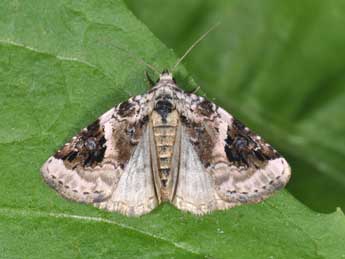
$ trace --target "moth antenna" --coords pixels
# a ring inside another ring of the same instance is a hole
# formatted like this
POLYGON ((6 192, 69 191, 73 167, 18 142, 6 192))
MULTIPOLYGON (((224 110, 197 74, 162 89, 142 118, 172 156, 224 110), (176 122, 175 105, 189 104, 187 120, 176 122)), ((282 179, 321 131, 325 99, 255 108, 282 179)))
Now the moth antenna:
POLYGON ((201 42, 208 34, 218 26, 220 25, 220 22, 218 22, 209 29, 196 40, 187 50, 183 55, 183 56, 180 57, 177 62, 173 67, 171 71, 172 73, 175 70, 178 65, 182 62, 195 46, 201 42))
POLYGON ((144 72, 144 73, 147 80, 148 85, 150 89, 154 87, 155 83, 151 78, 146 70, 145 72, 144 72))
POLYGON ((187 93, 193 94, 196 94, 201 88, 202 87, 198 86, 196 87, 187 93))
POLYGON ((157 68, 156 68, 152 65, 146 62, 145 62, 143 58, 137 56, 128 50, 125 49, 117 46, 114 46, 118 49, 124 52, 130 57, 134 59, 140 63, 146 66, 152 70, 154 72, 158 74, 156 75, 160 75, 160 73, 157 68))

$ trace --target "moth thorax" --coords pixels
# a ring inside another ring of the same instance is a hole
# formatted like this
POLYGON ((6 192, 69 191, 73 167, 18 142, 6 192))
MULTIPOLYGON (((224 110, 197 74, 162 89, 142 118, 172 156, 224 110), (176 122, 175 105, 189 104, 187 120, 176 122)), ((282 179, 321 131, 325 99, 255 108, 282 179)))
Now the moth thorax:
POLYGON ((167 117, 175 108, 173 101, 172 94, 170 89, 163 87, 160 92, 155 98, 155 104, 154 109, 161 117, 164 123, 165 122, 167 117))
POLYGON ((163 115, 157 110, 155 110, 152 115, 152 122, 157 158, 158 173, 159 177, 159 182, 158 186, 161 198, 164 201, 168 200, 171 196, 172 192, 172 183, 173 179, 172 170, 172 161, 178 123, 178 114, 175 109, 163 115))

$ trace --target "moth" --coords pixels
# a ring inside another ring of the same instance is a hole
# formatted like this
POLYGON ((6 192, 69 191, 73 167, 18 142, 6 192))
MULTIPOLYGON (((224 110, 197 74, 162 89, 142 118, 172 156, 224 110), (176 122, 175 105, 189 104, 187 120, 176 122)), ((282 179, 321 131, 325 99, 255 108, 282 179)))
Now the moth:
POLYGON ((44 180, 64 197, 80 202, 92 204, 99 208, 110 211, 116 211, 129 216, 138 216, 149 212, 162 202, 170 202, 181 210, 200 215, 216 210, 222 210, 246 203, 256 203, 270 196, 275 191, 285 186, 290 178, 290 168, 286 160, 274 149, 260 137, 220 107, 204 98, 193 93, 184 92, 176 83, 171 73, 164 71, 155 85, 146 94, 135 96, 111 109, 81 131, 45 162, 41 170, 44 180))
MULTIPOLYGON (((87 203, 108 211, 115 211, 128 216, 138 216, 148 213, 163 202, 169 202, 181 210, 201 215, 217 210, 222 210, 246 203, 257 203, 270 196, 277 190, 283 188, 289 180, 291 171, 287 161, 270 145, 222 108, 193 92, 185 92, 177 84, 172 74, 166 70, 161 73, 158 81, 154 83, 150 80, 152 87, 146 94, 135 96, 111 109, 81 131, 45 162, 41 169, 41 173, 45 181, 65 198, 79 202, 87 203)), ((197 40, 178 61, 173 69, 177 66, 196 44, 202 40, 215 26, 197 40)), ((153 66, 147 64, 152 70, 157 71, 153 66)))

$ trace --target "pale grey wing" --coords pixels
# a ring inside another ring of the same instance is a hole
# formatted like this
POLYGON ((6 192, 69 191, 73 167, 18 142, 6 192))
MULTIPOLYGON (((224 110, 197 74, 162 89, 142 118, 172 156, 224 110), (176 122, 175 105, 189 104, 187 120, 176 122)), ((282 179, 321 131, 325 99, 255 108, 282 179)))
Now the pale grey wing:
POLYGON ((107 112, 92 124, 85 128, 68 143, 63 146, 58 152, 47 160, 41 169, 42 176, 47 183, 65 197, 79 202, 90 203, 97 205, 101 202, 114 197, 112 196, 117 187, 123 173, 128 171, 129 165, 133 163, 131 159, 143 135, 143 132, 147 125, 147 116, 150 112, 148 106, 143 105, 150 97, 145 95, 134 97, 107 112))
POLYGON ((182 127, 180 145, 180 158, 178 166, 178 176, 174 198, 172 202, 176 207, 182 210, 190 212, 194 214, 201 215, 217 209, 223 209, 233 207, 235 204, 223 201, 218 195, 211 175, 203 165, 194 147, 190 141, 190 137, 187 133, 184 127, 182 127))
POLYGON ((185 94, 181 99, 181 106, 177 108, 181 114, 182 122, 189 139, 200 161, 205 169, 213 179, 214 188, 221 199, 233 205, 243 203, 253 203, 258 202, 269 196, 275 191, 285 186, 291 176, 290 168, 285 159, 267 143, 224 110, 213 103, 201 97, 191 94, 189 95, 185 94))
POLYGON ((122 173, 116 188, 109 199, 97 204, 97 207, 111 211, 116 211, 129 216, 138 216, 149 212, 156 207, 158 203, 155 191, 150 154, 149 130, 146 128, 128 164, 122 173))

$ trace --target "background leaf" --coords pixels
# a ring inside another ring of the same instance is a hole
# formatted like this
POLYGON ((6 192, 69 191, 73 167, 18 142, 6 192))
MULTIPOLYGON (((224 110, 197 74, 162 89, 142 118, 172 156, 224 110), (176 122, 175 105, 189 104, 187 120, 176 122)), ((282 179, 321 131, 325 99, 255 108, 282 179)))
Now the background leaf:
MULTIPOLYGON (((104 212, 90 206, 74 203, 61 198, 43 182, 38 172, 40 167, 50 154, 79 130, 115 104, 133 95, 143 93, 146 88, 143 72, 147 69, 118 48, 126 49, 161 69, 172 66, 176 61, 176 56, 170 51, 139 21, 132 14, 121 1, 2 1, 0 5, 0 166, 0 258, 227 258, 340 258, 345 256, 341 241, 344 237, 345 227, 344 216, 340 210, 330 214, 320 214, 312 211, 300 203, 285 190, 262 203, 213 213, 204 217, 196 217, 179 211, 168 205, 161 206, 152 213, 140 218, 127 218, 115 213, 104 212)), ((223 26, 221 31, 214 34, 217 38, 212 49, 203 43, 191 57, 199 57, 204 77, 197 78, 207 95, 226 108, 232 108, 245 120, 251 121, 253 127, 289 155, 293 164, 300 154, 293 153, 293 148, 305 146, 291 143, 293 126, 289 122, 289 112, 280 110, 281 118, 270 107, 275 95, 280 97, 278 89, 285 89, 285 94, 302 91, 302 87, 296 85, 288 91, 281 85, 274 94, 269 91, 270 75, 259 65, 254 49, 244 47, 236 52, 233 45, 222 60, 226 65, 218 64, 219 60, 213 55, 219 44, 227 45, 230 38, 223 32, 228 28, 223 26), (273 124, 261 128, 268 133, 262 133, 260 125, 267 120, 269 115, 273 124), (230 68, 237 64, 236 73, 231 74, 225 70, 227 61, 230 68), (268 114, 262 111, 265 107, 273 111, 268 114), (252 73, 248 73, 249 62, 253 67, 252 73), (260 76, 256 74, 257 69, 263 69, 260 76), (270 95, 264 95, 265 86, 270 95), (205 83, 210 79, 214 80, 212 84, 205 83), (249 111, 253 111, 254 115, 249 117, 249 111), (276 134, 282 132, 287 135, 276 134)), ((255 10, 238 3, 218 15, 229 19, 229 28, 237 32, 240 43, 256 46, 249 32, 240 34, 240 27, 254 30, 256 22, 236 26, 232 25, 251 10, 251 17, 255 17, 255 10), (226 14, 233 8, 245 11, 226 14)), ((191 38, 203 30, 195 16, 182 16, 176 20, 176 27, 186 31, 180 33, 191 38), (194 32, 190 34, 192 23, 196 23, 194 32)), ((207 27, 206 20, 201 19, 202 15, 212 14, 212 5, 215 11, 222 2, 206 2, 200 7, 191 0, 190 10, 200 15, 200 23, 207 27)), ((194 87, 193 82, 181 65, 177 77, 184 88, 194 87)), ((295 175, 302 173, 302 166, 309 170, 303 157, 295 175)), ((282 85, 287 84, 287 77, 282 71, 282 85)), ((199 64, 189 58, 191 69, 199 64)), ((166 25, 172 27, 169 16, 165 16, 166 25)), ((267 58, 265 65, 277 69, 267 58)), ((168 6, 160 4, 162 13, 157 14, 162 15, 168 6)), ((273 79, 279 77, 277 73, 269 73, 273 79)), ((266 15, 270 14, 268 1, 266 15)), ((210 25, 219 16, 209 20, 210 25)), ((307 149, 294 149, 307 153, 307 149)), ((332 99, 342 95, 334 94, 332 99)), ((262 41, 260 47, 266 49, 262 41)))

